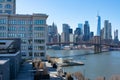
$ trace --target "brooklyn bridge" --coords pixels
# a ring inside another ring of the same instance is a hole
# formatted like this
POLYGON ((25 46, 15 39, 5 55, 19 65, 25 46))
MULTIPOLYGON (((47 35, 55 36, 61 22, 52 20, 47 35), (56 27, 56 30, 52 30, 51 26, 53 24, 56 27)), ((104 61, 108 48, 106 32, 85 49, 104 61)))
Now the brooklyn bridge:
POLYGON ((94 46, 94 51, 95 53, 99 53, 102 52, 102 47, 105 46, 109 47, 110 48, 120 48, 120 45, 119 44, 109 43, 105 42, 107 43, 101 41, 100 37, 97 36, 93 39, 95 40, 87 41, 88 42, 83 41, 77 42, 55 42, 51 43, 47 43, 45 44, 49 46, 52 45, 71 45, 69 44, 78 45, 87 45, 94 46))

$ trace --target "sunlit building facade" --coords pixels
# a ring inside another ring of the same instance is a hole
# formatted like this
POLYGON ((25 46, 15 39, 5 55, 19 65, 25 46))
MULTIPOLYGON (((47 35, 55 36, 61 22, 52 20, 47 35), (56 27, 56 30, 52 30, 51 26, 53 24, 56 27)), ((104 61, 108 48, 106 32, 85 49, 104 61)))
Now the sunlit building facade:
POLYGON ((46 20, 48 16, 45 14, 41 14, 25 15, 26 14, 22 15, 14 14, 15 15, 4 14, 0 14, 0 38, 21 38, 22 41, 21 46, 21 53, 23 57, 28 58, 33 58, 38 57, 42 59, 45 58, 46 48, 46 35, 47 29, 46 20))

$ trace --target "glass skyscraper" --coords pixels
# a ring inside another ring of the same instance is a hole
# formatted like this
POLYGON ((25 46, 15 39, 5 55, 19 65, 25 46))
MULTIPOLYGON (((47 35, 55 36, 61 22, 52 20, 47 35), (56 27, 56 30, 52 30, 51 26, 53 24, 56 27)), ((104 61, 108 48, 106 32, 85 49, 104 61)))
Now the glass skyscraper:
POLYGON ((101 36, 100 35, 101 31, 100 33, 101 29, 101 18, 98 14, 97 19, 97 36, 101 36))
POLYGON ((84 28, 84 34, 83 39, 84 41, 88 41, 90 38, 90 31, 89 22, 87 21, 85 21, 84 28))
POLYGON ((63 28, 64 38, 64 42, 69 42, 69 32, 70 26, 67 24, 63 24, 63 28))
POLYGON ((104 23, 104 39, 112 39, 112 27, 110 22, 108 21, 110 20, 105 20, 104 23))

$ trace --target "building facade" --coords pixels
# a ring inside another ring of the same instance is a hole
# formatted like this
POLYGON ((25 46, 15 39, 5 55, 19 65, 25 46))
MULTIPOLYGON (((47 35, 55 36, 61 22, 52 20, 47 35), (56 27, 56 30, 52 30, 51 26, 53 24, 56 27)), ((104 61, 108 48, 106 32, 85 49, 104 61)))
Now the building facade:
POLYGON ((23 57, 27 58, 31 58, 38 57, 42 59, 45 57, 46 49, 46 37, 47 29, 46 20, 48 16, 45 14, 40 14, 26 15, 12 14, 14 15, 4 14, 0 14, 0 38, 21 38, 22 41, 21 46, 21 53, 23 57))
POLYGON ((16 0, 0 0, 0 14, 15 14, 16 12, 16 0))

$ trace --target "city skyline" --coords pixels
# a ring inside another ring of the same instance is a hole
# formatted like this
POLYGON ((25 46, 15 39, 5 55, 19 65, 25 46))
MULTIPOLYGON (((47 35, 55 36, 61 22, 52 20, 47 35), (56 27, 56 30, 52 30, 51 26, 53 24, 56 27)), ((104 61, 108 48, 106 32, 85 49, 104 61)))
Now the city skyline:
MULTIPOLYGON (((68 24, 75 30, 76 26, 77 28, 79 23, 85 24, 83 23, 87 20, 88 20, 90 25, 90 31, 94 31, 94 32, 96 36, 97 28, 97 12, 99 12, 99 14, 101 17, 101 28, 105 27, 104 26, 104 20, 109 20, 112 24, 112 37, 113 35, 114 30, 118 29, 119 31, 120 27, 119 29, 120 24, 119 23, 120 19, 119 17, 120 11, 118 11, 120 1, 118 0, 113 1, 109 0, 98 0, 100 1, 94 0, 88 0, 90 1, 84 0, 78 0, 74 1, 70 0, 68 1, 62 0, 58 1, 54 0, 35 0, 37 1, 31 0, 29 1, 29 5, 27 0, 17 0, 17 7, 16 5, 17 12, 15 13, 20 14, 25 14, 40 13, 44 13, 49 15, 47 22, 48 25, 52 24, 53 22, 57 25, 58 29, 58 32, 61 33, 62 31, 62 24, 66 23, 68 24), (94 6, 93 4, 94 2, 94 6)), ((120 40, 120 35, 119 38, 120 40)))

